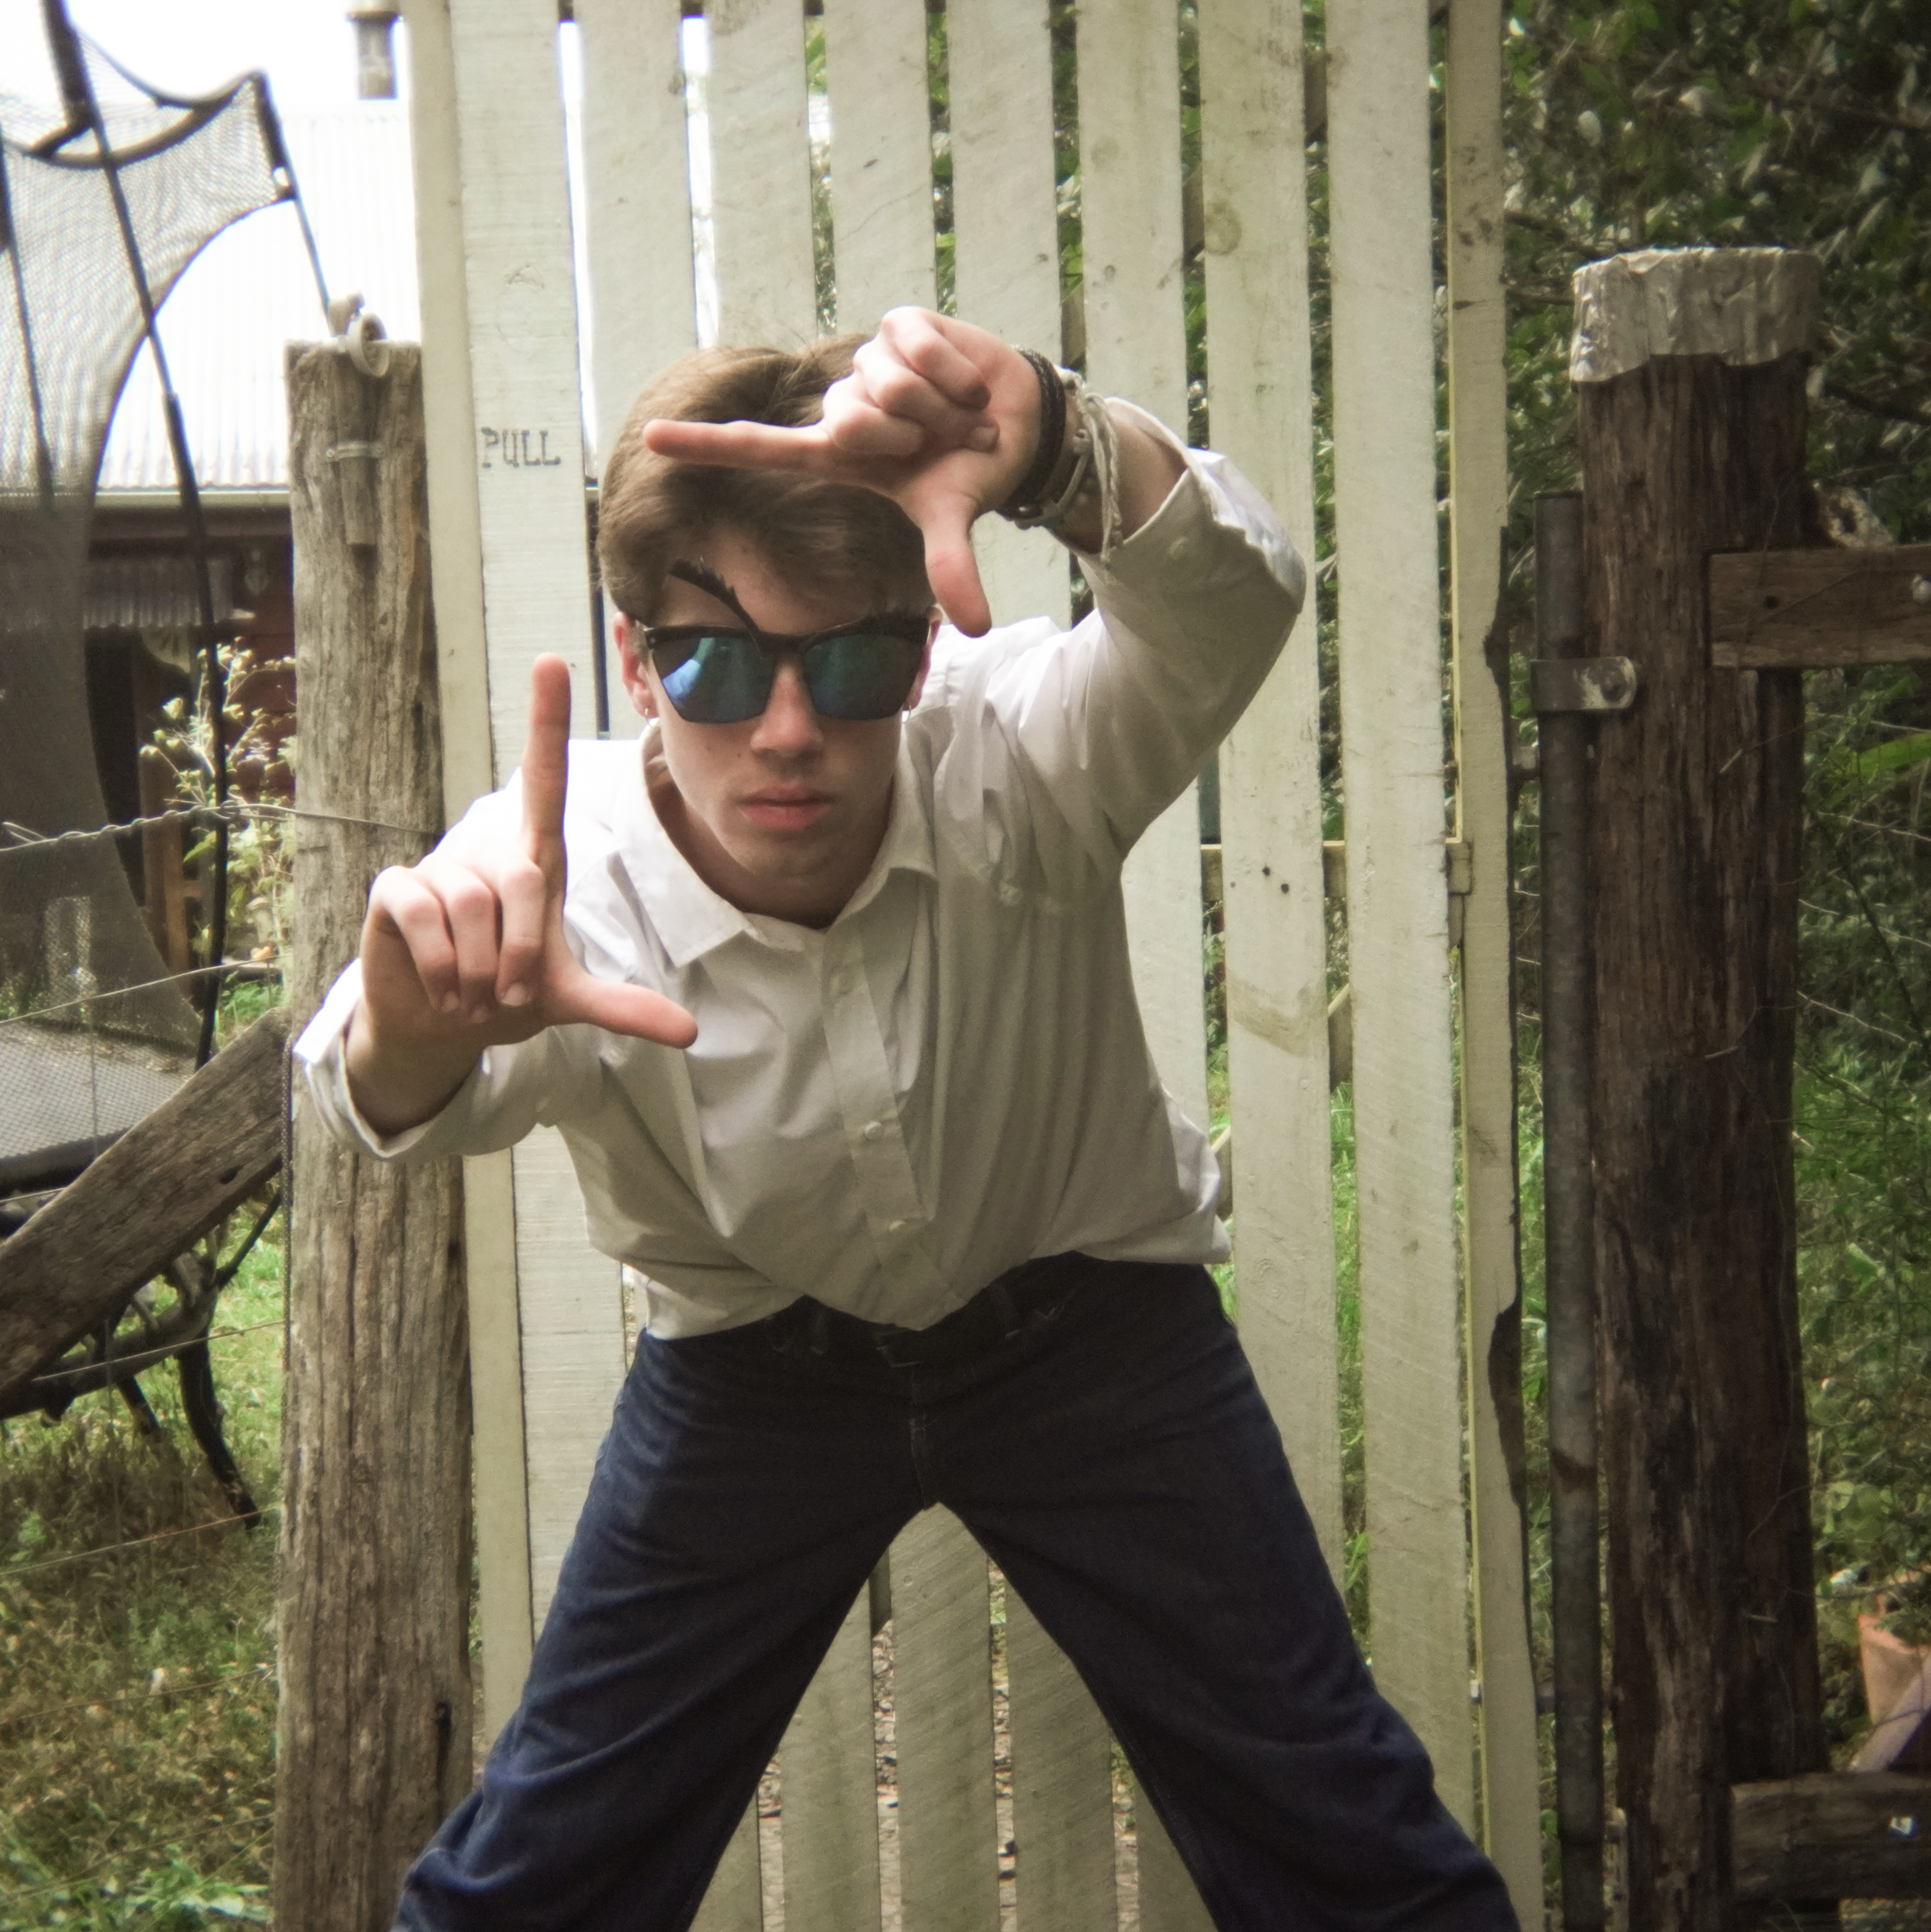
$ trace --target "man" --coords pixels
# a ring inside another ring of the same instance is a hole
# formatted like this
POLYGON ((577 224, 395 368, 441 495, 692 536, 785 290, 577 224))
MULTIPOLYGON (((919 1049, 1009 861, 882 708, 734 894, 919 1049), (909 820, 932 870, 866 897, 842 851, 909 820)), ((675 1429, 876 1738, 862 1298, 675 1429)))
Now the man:
POLYGON ((911 1514, 937 1502, 954 1508, 1082 1671, 1222 1928, 1512 1928, 1500 1880, 1439 1806, 1421 1748, 1369 1682, 1262 1402, 1203 1263, 1225 1253, 1213 1156, 1154 1075, 1132 992, 1118 873, 1132 842, 1190 780, 1264 676, 1300 607, 1302 568, 1268 510, 1221 458, 1182 450, 1152 419, 955 320, 901 310, 866 344, 691 358, 641 398, 607 466, 599 545, 627 692, 650 722, 641 744, 567 745, 568 673, 539 662, 520 782, 477 806, 430 859, 376 882, 360 956, 301 1044, 322 1115, 353 1143, 387 1156, 482 1150, 553 1122, 571 1148, 595 1242, 633 1270, 645 1327, 514 1720, 406 1885, 399 1922, 412 1928, 684 1927, 798 1699, 866 1575, 911 1514), (968 532, 988 508, 1046 526, 1080 554, 1098 609, 1071 633, 1036 622, 992 635, 968 532))

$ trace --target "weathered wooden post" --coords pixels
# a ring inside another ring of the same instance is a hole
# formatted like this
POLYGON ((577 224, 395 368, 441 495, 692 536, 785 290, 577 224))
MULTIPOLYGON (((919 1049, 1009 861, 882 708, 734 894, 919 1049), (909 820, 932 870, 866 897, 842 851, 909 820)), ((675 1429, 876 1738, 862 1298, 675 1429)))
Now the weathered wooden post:
MULTIPOLYGON (((283 1434, 284 1499, 278 1601, 280 1678, 274 1916, 280 1932, 379 1932, 388 1925, 403 1869, 471 1779, 469 1417, 459 1163, 387 1168, 337 1147, 297 1098, 283 1434)), ((372 380, 333 349, 291 349, 288 376, 303 808, 294 873, 298 922, 292 1000, 304 1018, 355 950, 368 881, 381 866, 420 856, 442 817, 438 693, 429 577, 420 351, 394 346, 385 376, 372 380)))
POLYGON ((1593 1080, 1602 1438, 1609 1518, 1613 1706, 1631 1924, 1649 1932, 1713 1932, 1739 1923, 1731 1880, 1731 1785, 1822 1768, 1805 1425, 1796 1306, 1791 1118, 1802 718, 1796 671, 1713 670, 1705 621, 1705 562, 1713 551, 1788 549, 1816 539, 1804 466, 1806 353, 1816 319, 1816 262, 1783 251, 1701 250, 1617 257, 1579 272, 1576 346, 1585 491, 1585 650, 1635 660, 1641 692, 1631 710, 1598 726, 1588 801, 1597 1029, 1593 1080))

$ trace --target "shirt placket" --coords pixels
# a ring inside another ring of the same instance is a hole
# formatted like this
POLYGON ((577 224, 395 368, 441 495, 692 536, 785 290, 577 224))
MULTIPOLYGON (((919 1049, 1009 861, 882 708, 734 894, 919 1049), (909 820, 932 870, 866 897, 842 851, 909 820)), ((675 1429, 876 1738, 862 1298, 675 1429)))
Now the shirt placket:
POLYGON ((898 1287, 926 1290, 943 1288, 927 1242, 929 1218, 919 1198, 905 1142, 889 1063, 871 993, 856 921, 828 932, 822 958, 823 1024, 845 1136, 867 1222, 881 1264, 898 1287))

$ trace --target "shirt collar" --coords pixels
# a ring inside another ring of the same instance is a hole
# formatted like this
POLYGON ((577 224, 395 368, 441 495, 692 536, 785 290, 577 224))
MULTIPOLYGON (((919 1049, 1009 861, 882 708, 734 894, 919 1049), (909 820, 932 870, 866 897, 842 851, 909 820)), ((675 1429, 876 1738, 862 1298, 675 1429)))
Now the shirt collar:
MULTIPOLYGON (((649 742, 648 730, 641 740, 616 818, 619 853, 640 900, 672 963, 679 969, 742 933, 769 943, 771 921, 753 918, 730 903, 702 880, 671 840, 650 801, 643 772, 649 742)), ((937 876, 930 814, 905 733, 901 733, 888 826, 873 866, 839 917, 856 915, 875 898, 892 872, 908 871, 937 876)))

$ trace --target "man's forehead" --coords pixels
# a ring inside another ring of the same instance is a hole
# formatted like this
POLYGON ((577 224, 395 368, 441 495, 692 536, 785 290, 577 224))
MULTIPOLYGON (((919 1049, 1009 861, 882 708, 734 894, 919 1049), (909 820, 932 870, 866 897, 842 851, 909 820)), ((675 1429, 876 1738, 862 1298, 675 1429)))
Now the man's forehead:
POLYGON ((720 606, 765 629, 808 627, 890 611, 919 614, 931 608, 931 598, 924 584, 895 586, 878 578, 847 571, 831 571, 769 548, 752 536, 733 529, 679 539, 669 546, 669 562, 656 596, 652 622, 664 623, 672 609, 701 619, 720 606))

